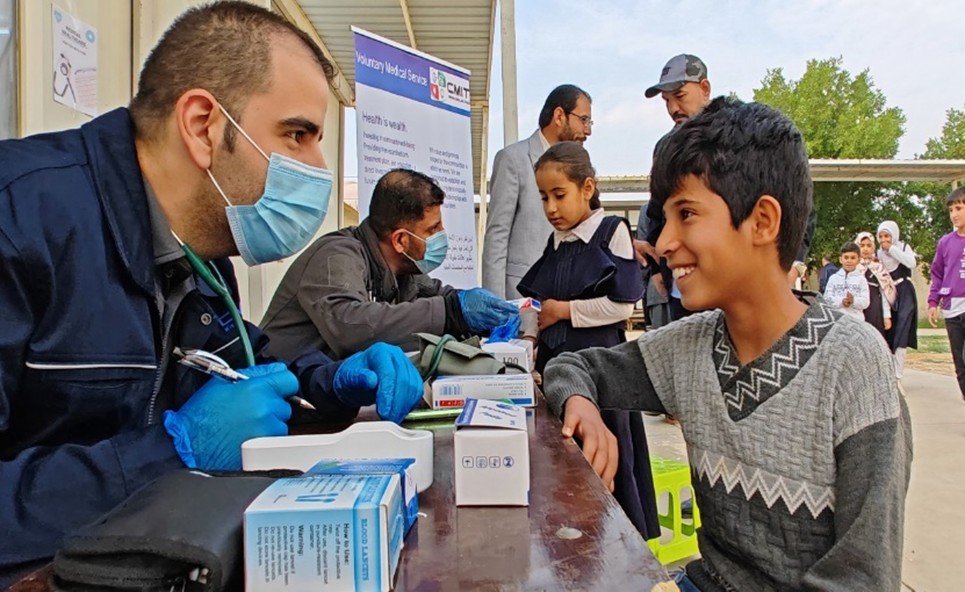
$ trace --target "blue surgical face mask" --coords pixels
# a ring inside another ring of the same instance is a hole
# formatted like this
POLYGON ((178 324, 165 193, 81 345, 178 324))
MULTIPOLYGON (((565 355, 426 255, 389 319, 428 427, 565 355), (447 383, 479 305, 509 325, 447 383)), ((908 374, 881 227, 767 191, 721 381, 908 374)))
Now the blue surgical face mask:
POLYGON ((421 272, 426 274, 438 268, 444 261, 446 257, 448 248, 448 242, 447 235, 444 230, 438 232, 425 239, 407 230, 405 231, 416 238, 425 242, 426 246, 425 254, 421 260, 415 260, 406 253, 402 253, 412 261, 421 272))
POLYGON ((269 162, 264 193, 255 204, 237 206, 232 204, 209 169, 207 173, 219 192, 228 204, 226 212, 233 239, 243 260, 250 266, 289 257, 307 245, 322 224, 327 213, 332 185, 332 174, 329 170, 312 166, 274 152, 269 157, 219 104, 222 111, 231 123, 269 162))

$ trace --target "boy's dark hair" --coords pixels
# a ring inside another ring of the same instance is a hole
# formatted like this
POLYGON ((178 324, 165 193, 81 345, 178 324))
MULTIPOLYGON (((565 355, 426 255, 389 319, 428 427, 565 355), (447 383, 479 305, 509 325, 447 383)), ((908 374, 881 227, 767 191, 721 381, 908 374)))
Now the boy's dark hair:
MULTIPOLYGON (((596 184, 596 172, 591 163, 588 153, 580 143, 572 141, 564 141, 551 146, 538 160, 534 167, 534 172, 545 166, 552 164, 556 165, 568 179, 582 188, 583 184, 587 178, 592 178, 596 184)), ((601 207, 599 188, 595 186, 594 191, 589 203, 591 209, 595 210, 601 207)))
POLYGON ((956 203, 965 203, 965 186, 960 186, 952 191, 946 198, 946 207, 950 206, 956 203))
POLYGON ((564 84, 553 89, 547 97, 542 108, 539 116, 538 123, 540 129, 544 128, 549 125, 553 117, 553 113, 557 107, 562 108, 565 113, 571 113, 580 97, 585 97, 587 101, 592 102, 590 95, 587 92, 576 86, 571 84, 564 84))
POLYGON ((651 171, 651 196, 661 207, 680 186, 685 176, 699 176, 709 189, 723 198, 730 212, 732 225, 736 229, 748 217, 761 196, 770 194, 780 203, 782 213, 777 244, 780 264, 786 271, 792 265, 801 246, 808 216, 813 205, 813 184, 811 180, 808 160, 802 135, 789 118, 773 108, 759 103, 744 103, 735 98, 722 96, 715 99, 699 114, 682 125, 659 146, 651 171))
POLYGON ((849 253, 853 253, 860 256, 860 248, 858 244, 852 241, 848 241, 843 244, 840 249, 839 254, 844 255, 842 254, 849 253))
POLYGON ((425 216, 425 211, 430 207, 443 204, 445 193, 432 178, 420 172, 402 168, 398 168, 389 171, 379 179, 373 191, 368 218, 370 224, 377 236, 381 239, 408 223, 419 221, 425 216))
MULTIPOLYGON (((276 40, 286 36, 300 41, 310 52, 328 80, 334 79, 334 67, 310 36, 278 14, 245 1, 221 1, 191 8, 180 15, 164 33, 145 61, 140 73, 137 92, 129 104, 138 139, 150 141, 159 137, 162 124, 173 111, 177 101, 183 93, 193 88, 202 88, 211 92, 227 111, 240 123, 242 112, 251 96, 268 90, 271 84, 271 53, 276 40)), ((224 143, 229 151, 233 149, 235 133, 234 126, 226 126, 224 143)))

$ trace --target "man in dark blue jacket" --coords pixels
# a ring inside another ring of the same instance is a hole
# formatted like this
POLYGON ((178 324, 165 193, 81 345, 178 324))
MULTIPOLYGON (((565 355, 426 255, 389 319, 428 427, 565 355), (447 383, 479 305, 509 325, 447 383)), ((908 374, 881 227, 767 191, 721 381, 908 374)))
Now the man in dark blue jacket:
POLYGON ((286 434, 291 408, 285 399, 299 393, 329 420, 351 419, 359 406, 376 403, 381 416, 398 421, 422 397, 421 379, 398 348, 379 343, 337 364, 315 351, 280 365, 260 355, 268 341, 253 325, 238 322, 236 284, 228 256, 240 254, 249 265, 282 258, 304 247, 323 221, 332 183, 320 148, 333 68, 310 38, 278 16, 244 2, 221 2, 187 12, 166 33, 145 64, 131 109, 116 109, 74 130, 0 143, 0 589, 51 557, 65 534, 96 519, 146 483, 176 468, 239 469, 241 442, 253 437, 286 434), (231 382, 171 362, 188 348, 214 352, 249 378, 231 382))

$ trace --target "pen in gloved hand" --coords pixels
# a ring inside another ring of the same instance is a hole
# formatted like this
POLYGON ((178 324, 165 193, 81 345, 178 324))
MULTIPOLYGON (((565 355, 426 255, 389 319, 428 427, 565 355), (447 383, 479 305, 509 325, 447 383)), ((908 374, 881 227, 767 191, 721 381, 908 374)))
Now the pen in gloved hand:
MULTIPOLYGON (((196 349, 182 350, 176 347, 173 353, 179 358, 178 362, 188 367, 211 375, 220 377, 230 382, 235 382, 248 379, 249 377, 233 369, 220 357, 205 351, 196 349)), ((308 401, 298 396, 290 396, 288 400, 307 410, 316 410, 315 406, 308 401)))

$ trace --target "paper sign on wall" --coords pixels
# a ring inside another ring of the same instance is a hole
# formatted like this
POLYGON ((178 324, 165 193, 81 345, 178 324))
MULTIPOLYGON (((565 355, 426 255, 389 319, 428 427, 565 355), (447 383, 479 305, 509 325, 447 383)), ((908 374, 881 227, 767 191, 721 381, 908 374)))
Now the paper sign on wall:
POLYGON ((98 41, 96 29, 81 21, 54 4, 52 8, 53 30, 53 96, 55 101, 92 117, 97 114, 98 94, 98 41))

